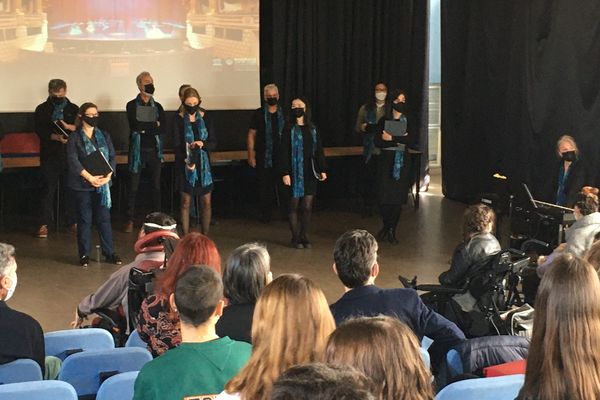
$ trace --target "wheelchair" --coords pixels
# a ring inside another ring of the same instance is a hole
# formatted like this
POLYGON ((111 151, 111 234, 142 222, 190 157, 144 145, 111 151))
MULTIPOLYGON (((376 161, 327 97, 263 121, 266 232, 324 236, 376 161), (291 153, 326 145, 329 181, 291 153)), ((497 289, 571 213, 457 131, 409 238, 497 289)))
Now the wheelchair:
POLYGON ((435 311, 458 325, 463 331, 467 337, 476 337, 509 334, 510 328, 500 319, 500 314, 514 306, 520 306, 524 304, 523 297, 519 287, 521 280, 521 272, 530 264, 530 259, 521 251, 514 249, 506 249, 488 257, 482 261, 471 266, 461 285, 457 287, 453 287, 436 284, 418 284, 416 276, 410 280, 400 274, 398 278, 404 287, 426 292, 420 296, 424 303, 435 311), (456 300, 461 297, 468 300, 472 305, 467 311, 456 300))

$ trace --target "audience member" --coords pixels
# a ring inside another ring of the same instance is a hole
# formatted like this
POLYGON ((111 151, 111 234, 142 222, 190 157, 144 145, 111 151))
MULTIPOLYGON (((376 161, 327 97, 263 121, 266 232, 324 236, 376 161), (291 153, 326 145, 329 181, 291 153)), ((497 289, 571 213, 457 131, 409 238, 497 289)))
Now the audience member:
POLYGON ((591 247, 585 256, 585 260, 589 262, 594 268, 597 272, 600 272, 600 242, 598 239, 591 247))
POLYGON ((181 275, 177 281, 174 294, 170 294, 169 301, 171 309, 179 314, 181 329, 182 343, 176 348, 169 350, 160 357, 146 364, 139 373, 135 383, 134 399, 146 400, 179 399, 196 399, 211 398, 223 390, 225 383, 237 373, 247 361, 251 353, 251 347, 248 343, 234 341, 227 337, 220 338, 215 332, 215 324, 222 314, 224 306, 223 297, 223 286, 220 276, 213 268, 206 266, 193 266, 181 275))
POLYGON ((253 350, 249 362, 225 387, 225 391, 218 396, 218 400, 240 399, 245 400, 266 400, 270 398, 273 384, 280 374, 288 368, 297 364, 316 361, 324 350, 327 338, 334 329, 335 324, 323 292, 309 279, 296 274, 287 274, 279 277, 265 287, 257 303, 253 318, 252 335, 253 350))
POLYGON ((394 289, 383 289, 374 285, 380 269, 377 259, 378 245, 376 239, 368 232, 364 230, 351 230, 343 234, 336 242, 334 250, 334 271, 346 288, 346 292, 338 301, 331 305, 331 309, 337 324, 341 324, 346 319, 357 316, 376 316, 381 314, 395 317, 406 323, 415 333, 420 341, 426 335, 434 341, 429 350, 434 364, 440 361, 449 348, 465 340, 464 334, 456 325, 427 307, 422 301, 415 290, 398 288, 394 289))
POLYGON ((169 297, 174 291, 177 279, 192 265, 207 265, 220 273, 221 260, 215 243, 207 237, 199 233, 190 233, 181 240, 167 264, 167 268, 156 279, 154 293, 142 302, 137 329, 141 339, 145 341, 154 357, 157 357, 169 349, 177 346, 181 341, 181 332, 179 326, 179 318, 176 313, 172 312, 169 302, 169 297))
POLYGON ((234 340, 239 340, 251 343, 251 335, 252 319, 256 302, 263 288, 272 281, 272 274, 270 270, 270 257, 266 247, 256 243, 249 243, 236 248, 231 254, 228 259, 223 272, 224 293, 228 303, 216 327, 219 337, 228 336, 234 340))
POLYGON ((542 279, 535 304, 535 317, 532 336, 527 363, 525 382, 517 399, 523 400, 550 399, 600 399, 600 353, 596 350, 600 348, 600 282, 597 274, 590 264, 578 257, 571 254, 565 254, 557 258, 542 279))
POLYGON ((332 364, 355 367, 372 380, 371 391, 379 400, 433 400, 434 396, 431 380, 431 376, 421 357, 417 338, 407 325, 395 318, 383 316, 368 318, 360 318, 348 320, 336 329, 329 338, 325 354, 325 361, 332 364))
POLYGON ((352 368, 318 363, 311 363, 294 366, 283 373, 274 384, 270 400, 375 400, 374 396, 368 391, 369 381, 364 375, 352 368))

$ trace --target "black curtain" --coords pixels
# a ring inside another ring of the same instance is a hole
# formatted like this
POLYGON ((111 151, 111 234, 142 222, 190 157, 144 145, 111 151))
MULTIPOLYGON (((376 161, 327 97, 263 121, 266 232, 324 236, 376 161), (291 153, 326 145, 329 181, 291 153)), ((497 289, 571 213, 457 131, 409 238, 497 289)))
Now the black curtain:
POLYGON ((563 134, 573 135, 581 149, 581 156, 588 172, 587 184, 597 184, 599 143, 597 139, 600 126, 600 3, 596 0, 505 0, 454 0, 442 2, 442 144, 443 190, 447 197, 465 201, 474 200, 479 193, 489 191, 494 185, 492 176, 496 171, 506 175, 511 183, 528 182, 537 197, 547 198, 550 192, 552 171, 557 168, 556 141, 563 134))
POLYGON ((279 86, 285 108, 289 109, 292 98, 301 95, 307 97, 312 107, 314 121, 322 134, 326 146, 354 145, 360 143, 353 129, 358 109, 373 93, 374 83, 380 80, 388 84, 390 91, 394 88, 402 88, 406 90, 411 111, 420 134, 422 150, 427 151, 427 102, 428 70, 427 66, 428 44, 428 0, 261 0, 261 85, 273 82, 279 86))

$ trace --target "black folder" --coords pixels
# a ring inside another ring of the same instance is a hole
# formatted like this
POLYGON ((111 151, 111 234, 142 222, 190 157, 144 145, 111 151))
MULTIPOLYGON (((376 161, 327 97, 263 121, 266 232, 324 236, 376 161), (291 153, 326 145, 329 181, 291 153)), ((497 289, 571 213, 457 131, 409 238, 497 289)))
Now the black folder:
POLYGON ((59 122, 55 121, 53 121, 53 124, 55 129, 55 133, 62 135, 65 139, 68 139, 69 137, 69 133, 64 129, 63 128, 59 122))
POLYGON ((109 162, 99 150, 97 150, 87 155, 83 160, 82 158, 81 163, 85 169, 93 176, 106 176, 113 171, 113 170, 109 162))

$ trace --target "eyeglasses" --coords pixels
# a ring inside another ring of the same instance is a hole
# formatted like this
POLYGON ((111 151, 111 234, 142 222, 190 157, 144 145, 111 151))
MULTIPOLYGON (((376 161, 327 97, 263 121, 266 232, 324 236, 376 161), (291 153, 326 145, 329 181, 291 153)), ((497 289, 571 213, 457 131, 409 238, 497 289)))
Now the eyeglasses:
POLYGON ((99 113, 91 114, 87 114, 86 112, 85 116, 90 117, 98 117, 99 115, 99 113))

